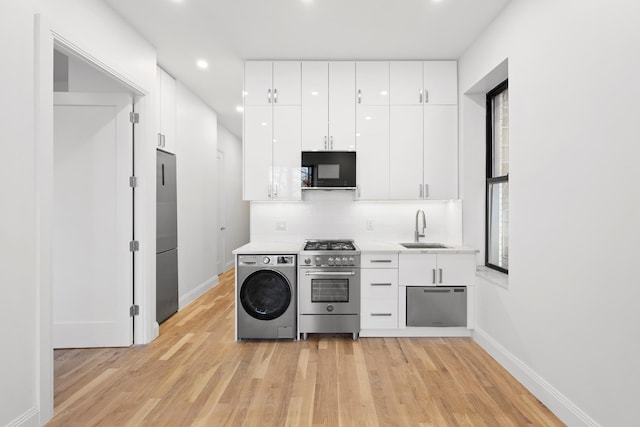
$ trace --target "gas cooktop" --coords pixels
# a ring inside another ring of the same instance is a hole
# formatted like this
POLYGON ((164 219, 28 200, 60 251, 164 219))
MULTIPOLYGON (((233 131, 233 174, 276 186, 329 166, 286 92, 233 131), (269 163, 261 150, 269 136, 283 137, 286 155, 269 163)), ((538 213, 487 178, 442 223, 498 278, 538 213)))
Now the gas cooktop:
POLYGON ((303 250, 306 251, 357 251, 357 248, 352 240, 309 240, 305 242, 303 250))

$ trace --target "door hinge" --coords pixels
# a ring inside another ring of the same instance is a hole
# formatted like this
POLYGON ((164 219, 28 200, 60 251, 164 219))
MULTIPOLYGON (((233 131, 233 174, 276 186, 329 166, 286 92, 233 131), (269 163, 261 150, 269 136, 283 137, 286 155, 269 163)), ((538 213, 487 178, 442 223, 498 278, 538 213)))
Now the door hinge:
POLYGON ((135 304, 130 306, 130 317, 138 316, 139 314, 139 305, 135 304))
POLYGON ((130 122, 136 124, 140 123, 139 122, 139 113, 135 112, 130 112, 130 122))
POLYGON ((129 183, 131 188, 136 188, 138 184, 136 176, 131 176, 129 179, 129 183))
POLYGON ((139 249, 139 241, 133 240, 135 241, 130 241, 130 251, 133 252, 138 251, 139 249))

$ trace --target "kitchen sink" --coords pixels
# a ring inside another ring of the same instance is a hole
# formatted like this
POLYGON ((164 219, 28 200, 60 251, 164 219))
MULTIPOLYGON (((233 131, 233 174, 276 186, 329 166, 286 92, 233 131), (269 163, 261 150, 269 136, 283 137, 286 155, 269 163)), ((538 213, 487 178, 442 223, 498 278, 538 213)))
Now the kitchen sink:
POLYGON ((406 248, 411 249, 443 249, 450 248, 450 246, 444 244, 438 243, 416 242, 409 242, 407 243, 400 243, 400 245, 406 248))

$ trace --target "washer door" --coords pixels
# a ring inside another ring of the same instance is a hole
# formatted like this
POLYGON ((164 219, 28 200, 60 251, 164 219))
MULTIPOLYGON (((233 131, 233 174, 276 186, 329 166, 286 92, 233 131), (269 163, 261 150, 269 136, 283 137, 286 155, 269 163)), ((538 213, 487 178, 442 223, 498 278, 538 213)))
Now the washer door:
POLYGON ((241 287, 240 294, 240 299, 242 306, 247 313, 258 320, 271 320, 279 317, 289 308, 292 298, 292 293, 289 281, 281 273, 271 270, 260 270, 253 273, 246 278, 241 287))

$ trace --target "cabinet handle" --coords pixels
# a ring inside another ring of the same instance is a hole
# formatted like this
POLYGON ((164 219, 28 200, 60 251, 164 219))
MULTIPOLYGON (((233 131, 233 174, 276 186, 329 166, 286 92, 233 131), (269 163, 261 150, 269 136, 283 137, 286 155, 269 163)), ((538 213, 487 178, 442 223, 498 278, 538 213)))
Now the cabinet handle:
POLYGON ((358 89, 358 102, 360 105, 362 98, 362 96, 361 91, 362 90, 358 89))
POLYGON ((429 103, 429 94, 428 90, 425 89, 424 93, 425 95, 425 103, 429 103))
POLYGON ((429 198, 429 186, 428 184, 424 184, 424 198, 429 198))
POLYGON ((436 282, 436 269, 432 269, 432 283, 435 284, 436 282))
POLYGON ((162 147, 162 134, 160 133, 158 133, 158 147, 162 147))
POLYGON ((268 95, 267 100, 268 98, 268 103, 271 103, 271 89, 268 89, 268 95))
POLYGON ((274 89, 273 94, 274 92, 274 103, 277 103, 278 101, 278 94, 277 89, 274 89))
POLYGON ((370 315, 373 317, 391 317, 392 315, 392 313, 371 313, 370 315))
POLYGON ((419 184, 419 198, 423 198, 423 185, 421 184, 419 184))
POLYGON ((370 283, 371 286, 392 286, 392 283, 370 283))
POLYGON ((439 283, 442 284, 443 282, 443 269, 441 268, 437 269, 439 270, 439 283))
POLYGON ((372 263, 390 263, 393 261, 389 259, 373 259, 369 261, 372 263))
POLYGON ((165 147, 166 147, 166 135, 163 134, 162 137, 162 146, 165 147))
POLYGON ((327 150, 328 150, 328 137, 326 136, 324 136, 324 149, 327 150))
POLYGON ((270 183, 268 186, 268 198, 272 198, 272 186, 270 183))
POLYGON ((423 99, 423 91, 421 88, 419 91, 419 103, 421 103, 422 105, 423 99))
POLYGON ((329 137, 330 145, 330 149, 333 150, 333 136, 331 136, 329 137))
POLYGON ((357 198, 359 199, 361 196, 361 189, 360 185, 357 185, 357 198))
POLYGON ((273 185, 274 190, 273 193, 274 198, 278 198, 278 185, 279 184, 275 183, 273 185))

